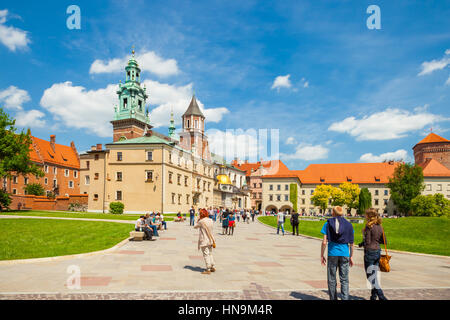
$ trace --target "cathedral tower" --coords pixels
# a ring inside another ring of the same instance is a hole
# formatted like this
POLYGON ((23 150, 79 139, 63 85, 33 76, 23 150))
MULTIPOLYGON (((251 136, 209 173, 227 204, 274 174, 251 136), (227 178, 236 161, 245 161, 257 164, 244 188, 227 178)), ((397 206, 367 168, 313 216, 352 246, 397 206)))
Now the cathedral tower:
POLYGON ((120 83, 117 92, 119 100, 119 105, 114 108, 115 109, 114 120, 111 122, 113 126, 113 141, 115 142, 120 140, 136 138, 142 136, 147 129, 152 129, 149 124, 148 113, 145 109, 146 100, 148 96, 146 93, 146 88, 141 86, 140 78, 141 70, 134 56, 135 53, 133 49, 132 56, 125 68, 126 73, 125 84, 120 83))

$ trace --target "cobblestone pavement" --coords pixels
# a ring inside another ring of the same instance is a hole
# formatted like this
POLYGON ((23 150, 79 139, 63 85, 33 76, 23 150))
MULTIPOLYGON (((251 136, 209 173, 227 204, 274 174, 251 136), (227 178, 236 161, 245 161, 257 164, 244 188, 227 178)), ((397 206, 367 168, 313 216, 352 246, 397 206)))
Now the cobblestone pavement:
MULTIPOLYGON (((209 275, 201 275, 204 268, 203 258, 197 248, 198 231, 193 229, 188 221, 183 223, 168 222, 168 231, 162 231, 157 241, 128 242, 121 247, 105 253, 43 261, 33 261, 25 263, 0 262, 0 299, 281 299, 327 299, 326 268, 321 266, 319 258, 321 241, 289 234, 277 235, 275 230, 259 223, 238 223, 233 236, 222 235, 220 223, 216 222, 214 230, 217 246, 213 253, 218 271, 209 275), (66 283, 71 275, 69 271, 72 266, 80 267, 81 290, 71 290, 66 283)), ((450 300, 450 258, 392 252, 391 272, 381 274, 380 283, 389 299, 441 299, 450 300)), ((356 299, 365 299, 369 297, 363 265, 363 252, 356 249, 354 259, 355 265, 350 271, 351 296, 356 299)))
MULTIPOLYGON (((0 300, 329 300, 327 290, 282 290, 274 291, 253 282, 248 288, 238 291, 178 292, 159 292, 137 293, 89 293, 49 294, 0 294, 0 300)), ((391 300, 450 300, 450 288, 446 289, 388 289, 384 290, 385 296, 391 300)), ((360 290, 350 290, 350 300, 368 300, 370 294, 369 290, 360 290)))

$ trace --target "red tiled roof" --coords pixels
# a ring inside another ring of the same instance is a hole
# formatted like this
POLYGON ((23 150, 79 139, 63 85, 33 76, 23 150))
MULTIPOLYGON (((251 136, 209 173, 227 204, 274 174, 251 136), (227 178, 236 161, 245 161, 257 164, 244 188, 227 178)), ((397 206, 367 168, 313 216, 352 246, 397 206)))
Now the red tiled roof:
MULTIPOLYGON (((290 170, 287 167, 281 160, 271 160, 269 161, 262 161, 262 165, 266 172, 266 173, 271 174, 284 173, 288 174, 290 170)), ((250 176, 252 174, 252 169, 254 170, 253 171, 257 171, 260 167, 261 166, 261 162, 253 163, 239 163, 236 161, 232 161, 232 165, 237 168, 246 172, 246 176, 250 176)))
POLYGON ((45 140, 38 138, 32 136, 32 147, 30 150, 30 160, 41 163, 48 163, 75 168, 79 168, 80 166, 79 160, 76 152, 71 146, 67 146, 55 143, 55 147, 53 151, 50 141, 45 140))
POLYGON ((424 163, 420 164, 419 164, 423 169, 423 173, 424 177, 450 177, 450 170, 446 167, 434 159, 427 159, 424 163))
POLYGON ((384 184, 389 182, 389 177, 393 176, 394 170, 398 165, 398 162, 387 162, 383 163, 354 163, 332 164, 312 164, 303 170, 290 170, 287 172, 281 172, 276 174, 264 176, 264 178, 291 177, 298 177, 302 184, 319 184, 323 183, 328 184, 339 184, 344 182, 361 183, 375 183, 384 184))
POLYGON ((423 139, 419 142, 417 144, 429 143, 440 142, 450 142, 450 141, 434 133, 430 133, 423 139))

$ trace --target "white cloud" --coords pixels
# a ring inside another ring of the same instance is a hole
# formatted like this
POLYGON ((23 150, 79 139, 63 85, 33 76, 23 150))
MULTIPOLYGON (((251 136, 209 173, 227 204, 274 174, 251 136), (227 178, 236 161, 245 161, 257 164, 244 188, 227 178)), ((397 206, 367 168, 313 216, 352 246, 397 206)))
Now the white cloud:
POLYGON ((22 105, 27 102, 31 100, 29 95, 27 91, 18 88, 14 86, 11 86, 6 89, 2 91, 0 91, 0 104, 4 105, 5 108, 10 109, 18 110, 22 110, 22 105))
MULTIPOLYGON (((175 124, 181 124, 181 117, 187 109, 192 98, 192 83, 182 86, 171 85, 151 80, 147 80, 143 82, 146 85, 149 96, 148 102, 153 105, 157 105, 158 106, 150 111, 150 122, 154 127, 168 126, 170 118, 170 113, 173 109, 175 124)), ((197 98, 197 102, 205 117, 207 122, 220 122, 225 114, 229 113, 228 109, 224 107, 212 108, 206 108, 205 110, 203 103, 197 98)))
POLYGON ((25 127, 29 128, 38 127, 44 127, 46 124, 45 120, 41 119, 45 117, 45 115, 43 112, 33 109, 35 110, 24 111, 22 110, 17 113, 16 114, 15 119, 16 117, 16 125, 19 127, 25 127))
POLYGON ((271 89, 277 89, 278 92, 281 88, 291 88, 292 86, 292 85, 289 79, 290 78, 290 74, 289 74, 285 76, 277 76, 274 81, 272 85, 271 89))
POLYGON ((313 145, 304 143, 300 143, 296 148, 295 153, 291 154, 282 154, 282 158, 288 160, 294 159, 295 160, 301 160, 308 161, 315 160, 324 159, 328 157, 329 149, 320 145, 313 145))
MULTIPOLYGON (((102 137, 110 137, 112 134, 112 129, 109 122, 113 119, 114 112, 114 108, 118 103, 118 97, 116 93, 117 85, 111 84, 104 88, 96 90, 88 90, 81 86, 75 86, 70 82, 56 83, 51 87, 45 90, 40 103, 42 107, 52 114, 57 122, 62 122, 64 126, 71 128, 82 129, 92 132, 102 137)), ((169 123, 172 108, 176 125, 181 123, 181 116, 186 110, 191 99, 192 84, 180 86, 171 85, 150 80, 146 80, 143 84, 147 87, 147 92, 149 96, 147 102, 155 107, 150 107, 150 124, 155 127, 167 127, 169 123)), ((214 122, 219 122, 225 114, 229 112, 227 108, 209 108, 205 109, 201 101, 197 100, 199 106, 204 113, 207 121, 214 122)))
POLYGON ((372 162, 381 162, 391 160, 400 161, 400 160, 404 161, 408 161, 409 159, 408 153, 407 151, 403 149, 396 150, 398 151, 384 153, 380 155, 374 155, 370 153, 363 154, 358 161, 371 163, 372 162))
POLYGON ((261 148, 258 143, 258 136, 256 130, 251 129, 245 131, 241 129, 223 131, 215 129, 207 130, 208 141, 210 147, 210 151, 224 157, 229 161, 230 161, 236 158, 243 159, 247 159, 251 162, 257 162, 259 151, 261 148))
POLYGON ((4 44, 8 49, 14 52, 18 49, 24 49, 28 47, 28 43, 31 42, 26 31, 10 26, 6 26, 5 24, 7 20, 8 10, 0 10, 0 42, 4 44))
MULTIPOLYGON (((441 70, 447 67, 450 63, 450 57, 444 57, 441 59, 437 60, 435 59, 430 61, 426 61, 421 64, 421 66, 422 70, 419 72, 418 76, 429 74, 437 70, 441 70)), ((446 56, 450 54, 450 49, 447 49, 445 52, 446 56)))
POLYGON ((114 105, 116 105, 118 101, 116 93, 117 85, 108 85, 105 89, 89 90, 81 86, 73 86, 72 82, 56 83, 45 90, 40 102, 41 106, 46 109, 53 115, 55 120, 62 122, 67 128, 85 129, 102 137, 108 137, 112 136, 112 129, 109 123, 113 118, 114 105))
POLYGON ((408 132, 419 130, 436 122, 449 120, 442 117, 425 111, 413 113, 405 110, 395 109, 387 109, 384 111, 376 113, 369 116, 364 116, 361 120, 354 117, 349 117, 340 122, 332 123, 328 129, 330 131, 334 131, 343 133, 347 133, 354 137, 359 141, 368 140, 388 140, 406 137, 408 132))
MULTIPOLYGON (((135 57, 142 71, 146 71, 150 72, 159 76, 166 76, 175 75, 180 72, 177 65, 177 61, 173 59, 164 59, 159 56, 153 51, 148 51, 141 54, 136 55, 135 57)), ((129 56, 121 58, 116 58, 105 61, 106 60, 95 60, 91 65, 89 73, 91 74, 108 73, 112 73, 123 72, 125 67, 127 64, 130 57, 129 56)))
POLYGON ((295 138, 293 137, 288 137, 286 141, 286 144, 290 145, 295 144, 297 144, 297 142, 295 138))

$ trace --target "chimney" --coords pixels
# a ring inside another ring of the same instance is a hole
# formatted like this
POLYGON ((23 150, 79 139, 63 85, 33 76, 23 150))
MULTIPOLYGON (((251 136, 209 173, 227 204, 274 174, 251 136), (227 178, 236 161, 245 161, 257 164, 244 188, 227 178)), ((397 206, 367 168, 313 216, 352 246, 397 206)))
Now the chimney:
POLYGON ((96 146, 96 150, 99 151, 103 150, 102 149, 102 144, 97 144, 96 146))
POLYGON ((96 150, 96 146, 91 146, 91 151, 95 151, 96 150))
POLYGON ((55 151, 55 144, 56 136, 54 135, 50 135, 50 144, 53 151, 54 153, 55 151))

